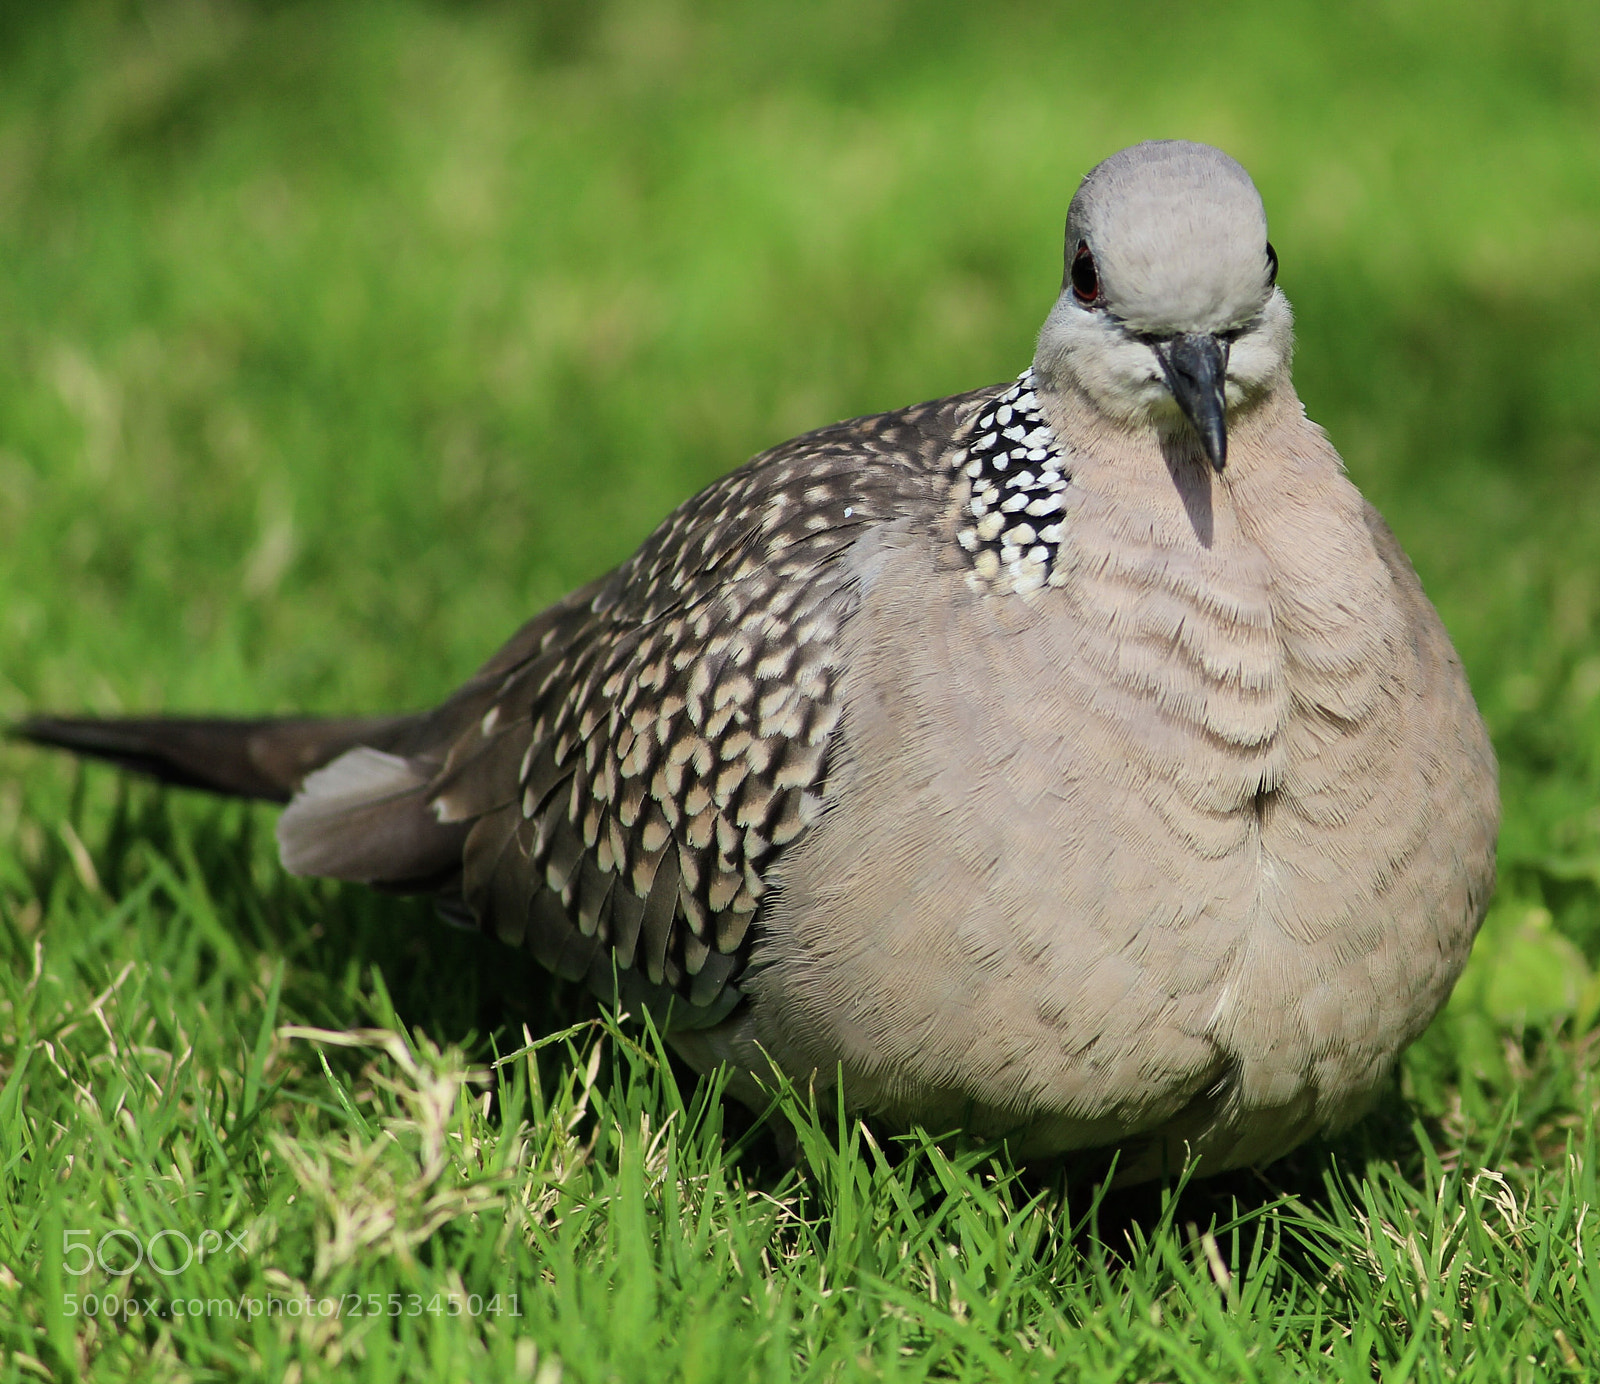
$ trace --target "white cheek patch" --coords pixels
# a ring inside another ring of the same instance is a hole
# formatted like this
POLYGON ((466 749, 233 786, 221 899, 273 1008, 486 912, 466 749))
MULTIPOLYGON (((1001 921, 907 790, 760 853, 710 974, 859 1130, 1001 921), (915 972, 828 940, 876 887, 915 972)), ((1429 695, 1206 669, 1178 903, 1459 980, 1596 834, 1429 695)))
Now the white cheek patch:
POLYGON ((1159 363, 1150 345, 1125 331, 1122 326, 1102 313, 1086 311, 1062 298, 1044 326, 1036 359, 1036 368, 1049 379, 1072 378, 1104 414, 1119 421, 1132 422, 1169 415, 1174 407, 1159 363))
POLYGON ((1228 401, 1230 405, 1240 402, 1267 382, 1277 370, 1280 356, 1262 337, 1263 333, 1256 331, 1240 337, 1231 346, 1228 361, 1228 401))
POLYGON ((1228 402, 1231 406, 1256 395, 1270 383, 1287 362, 1292 338, 1292 319, 1287 302, 1280 292, 1274 292, 1253 325, 1232 342, 1228 360, 1228 402))
MULTIPOLYGON (((1042 380, 1077 384, 1104 416, 1125 423, 1165 427, 1181 416, 1150 343, 1105 314, 1084 309, 1064 294, 1044 324, 1034 365, 1042 380)), ((1274 292, 1262 307, 1254 325, 1231 342, 1227 375, 1227 403, 1231 407, 1244 403, 1269 386, 1287 364, 1292 342, 1292 314, 1281 292, 1274 292)))

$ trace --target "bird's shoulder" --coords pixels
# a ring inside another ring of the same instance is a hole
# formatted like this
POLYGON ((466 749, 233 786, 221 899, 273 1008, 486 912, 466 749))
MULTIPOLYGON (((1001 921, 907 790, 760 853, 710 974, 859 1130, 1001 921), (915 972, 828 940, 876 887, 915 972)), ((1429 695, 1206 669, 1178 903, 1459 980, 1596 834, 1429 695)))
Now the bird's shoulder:
POLYGON ((612 575, 594 601, 595 612, 624 620, 651 620, 672 607, 695 603, 762 572, 782 582, 806 584, 829 573, 828 563, 870 526, 921 513, 934 518, 949 478, 942 463, 992 388, 832 424, 781 443, 717 480, 675 510, 612 575))

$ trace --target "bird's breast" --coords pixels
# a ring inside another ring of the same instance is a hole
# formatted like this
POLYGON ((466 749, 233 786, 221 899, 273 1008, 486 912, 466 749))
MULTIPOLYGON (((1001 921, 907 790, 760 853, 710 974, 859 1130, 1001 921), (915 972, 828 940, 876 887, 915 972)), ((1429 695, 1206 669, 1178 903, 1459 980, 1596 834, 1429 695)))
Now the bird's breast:
POLYGON ((1048 1112, 1059 1145, 1103 1143, 1108 1130, 1162 1126, 1210 1089, 1247 1108, 1325 1122, 1369 1089, 1441 999, 1470 942, 1471 921, 1438 939, 1438 914, 1471 915, 1470 886, 1432 809, 1439 759, 1426 742, 1458 726, 1420 728, 1413 715, 1422 670, 1396 585, 1365 524, 1360 499, 1335 469, 1322 488, 1275 507, 1264 496, 1217 490, 1200 525, 1193 497, 1079 486, 1069 509, 1064 581, 1025 597, 975 594, 924 533, 889 535, 851 629, 843 727, 822 822, 782 863, 765 952, 751 987, 763 1041, 793 1070, 842 1068, 863 1103, 924 1120, 961 1117, 961 1104, 994 1112, 1048 1112))

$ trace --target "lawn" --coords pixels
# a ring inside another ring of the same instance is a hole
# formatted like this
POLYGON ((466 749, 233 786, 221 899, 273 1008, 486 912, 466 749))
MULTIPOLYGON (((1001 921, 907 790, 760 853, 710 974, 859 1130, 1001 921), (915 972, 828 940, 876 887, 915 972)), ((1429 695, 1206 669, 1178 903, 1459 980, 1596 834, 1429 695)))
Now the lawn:
POLYGON ((804 1172, 634 1024, 619 1025, 498 944, 440 925, 425 905, 288 879, 275 866, 268 812, 155 789, 12 745, 0 755, 0 1379, 1012 1380, 1538 1380, 1600 1376, 1600 1233, 1594 1124, 1600 995, 1600 7, 1382 0, 1211 5, 573 0, 544 3, 117 3, 9 5, 0 16, 0 711, 391 709, 436 701, 533 610, 624 557, 674 503, 753 452, 809 426, 1004 379, 1022 368, 1060 277, 1060 222, 1075 182, 1096 159, 1139 138, 1181 135, 1224 145, 1256 174, 1299 323, 1299 392, 1407 546, 1459 647, 1502 759, 1500 890, 1465 979, 1370 1121, 1258 1173, 1120 1194, 1006 1161, 990 1149, 864 1129, 787 1097, 805 1144, 804 1172))

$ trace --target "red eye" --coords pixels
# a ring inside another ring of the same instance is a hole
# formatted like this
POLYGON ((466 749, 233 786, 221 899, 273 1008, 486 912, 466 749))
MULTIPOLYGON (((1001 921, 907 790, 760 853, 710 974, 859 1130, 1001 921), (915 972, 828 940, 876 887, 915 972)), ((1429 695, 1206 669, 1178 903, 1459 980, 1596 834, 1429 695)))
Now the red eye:
POLYGON ((1100 299, 1100 288, 1094 258, 1085 241, 1080 240, 1070 265, 1069 276, 1075 298, 1081 305, 1090 306, 1100 299))

